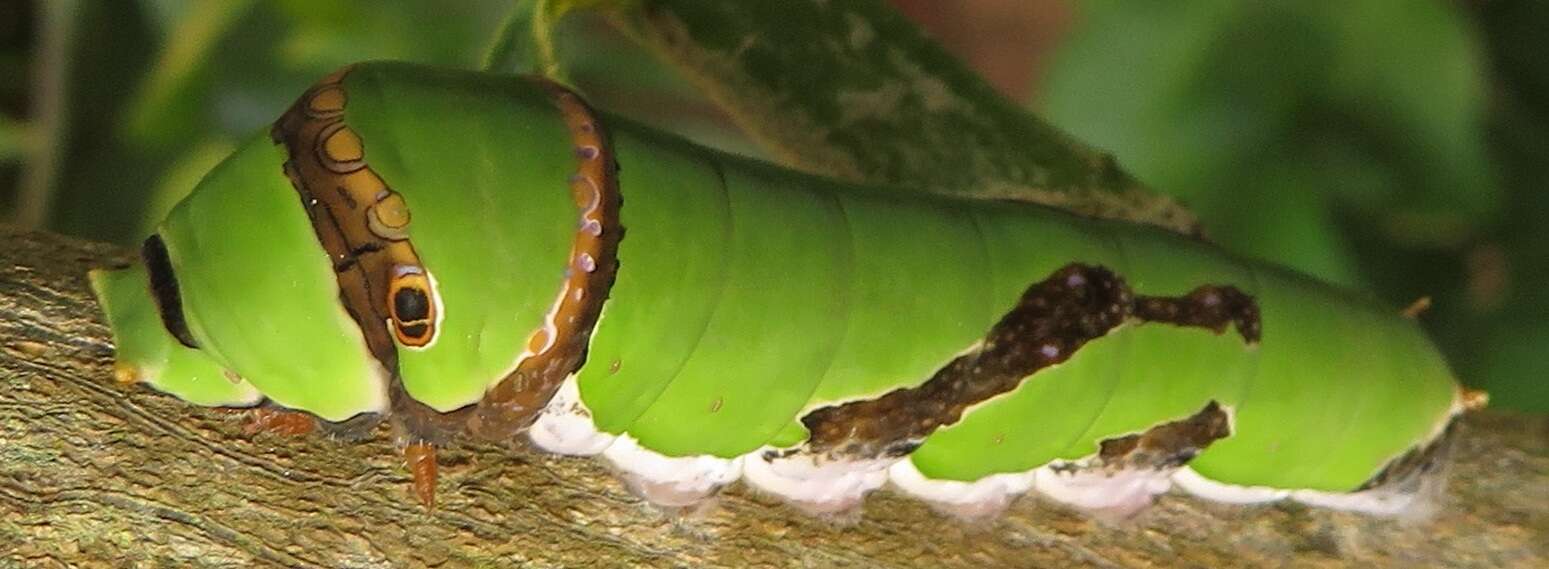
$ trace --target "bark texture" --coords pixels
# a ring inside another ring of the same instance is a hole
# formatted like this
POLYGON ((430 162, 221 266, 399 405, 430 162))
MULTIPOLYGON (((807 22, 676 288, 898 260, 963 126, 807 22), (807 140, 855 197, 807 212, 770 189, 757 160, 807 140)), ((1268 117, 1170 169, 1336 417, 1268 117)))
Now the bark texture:
POLYGON ((664 514, 633 497, 596 462, 478 443, 444 450, 438 509, 426 513, 409 495, 407 471, 386 435, 363 443, 243 434, 243 413, 193 407, 140 386, 116 385, 110 369, 112 345, 83 274, 123 254, 114 248, 0 226, 0 567, 416 567, 582 566, 873 567, 1401 566, 1522 567, 1549 565, 1549 427, 1545 419, 1487 413, 1470 416, 1445 499, 1434 516, 1420 521, 1384 520, 1290 505, 1233 508, 1172 494, 1134 520, 1102 522, 1027 498, 996 522, 969 526, 938 516, 921 503, 885 492, 870 499, 859 519, 836 521, 809 518, 737 486, 702 512, 664 514))

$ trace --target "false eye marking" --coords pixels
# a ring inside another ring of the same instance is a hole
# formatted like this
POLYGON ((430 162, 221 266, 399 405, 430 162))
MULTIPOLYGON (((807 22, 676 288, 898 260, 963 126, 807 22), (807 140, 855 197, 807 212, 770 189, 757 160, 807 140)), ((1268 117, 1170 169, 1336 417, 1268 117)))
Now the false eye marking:
MULTIPOLYGON (((1028 288, 1014 307, 988 333, 976 349, 953 360, 918 387, 895 390, 872 400, 854 401, 813 410, 799 419, 811 435, 803 445, 784 451, 771 451, 771 459, 811 453, 842 460, 900 457, 913 451, 935 429, 957 422, 968 407, 1012 390, 1037 371, 1070 359, 1084 344, 1103 336, 1127 321, 1162 322, 1223 332, 1227 324, 1235 324, 1247 344, 1258 342, 1258 309, 1253 298, 1230 286, 1205 285, 1182 297, 1135 296, 1123 279, 1106 268, 1072 263, 1028 288)), ((1198 449, 1225 434, 1216 428, 1222 415, 1207 408, 1189 424, 1200 428, 1178 432, 1192 435, 1169 446, 1198 449)), ((1125 445, 1135 445, 1150 439, 1114 440, 1114 453, 1125 445)), ((1157 436, 1177 434, 1170 431, 1158 431, 1157 436)))
POLYGON ((406 240, 408 236, 407 228, 410 221, 410 214, 406 203, 401 194, 391 192, 367 208, 367 220, 369 229, 376 235, 384 239, 393 240, 406 240))
POLYGON ((323 166, 335 173, 344 174, 354 172, 366 167, 364 160, 364 144, 357 134, 341 121, 332 123, 319 131, 315 145, 318 159, 323 166))
POLYGON ((390 315, 397 341, 408 348, 425 348, 433 341, 437 327, 437 318, 441 312, 432 277, 419 266, 401 266, 394 268, 392 277, 389 283, 390 315))
POLYGON ((324 119, 333 118, 344 111, 347 101, 345 91, 337 85, 326 85, 316 90, 307 100, 306 113, 313 118, 324 119))
POLYGON ((299 99, 272 128, 272 138, 286 147, 289 158, 283 167, 313 222, 313 227, 336 272, 342 303, 364 334, 370 351, 389 373, 396 376, 398 348, 425 349, 433 345, 443 313, 432 276, 410 242, 410 208, 402 194, 397 193, 368 165, 365 141, 347 124, 348 96, 342 83, 350 68, 345 68, 323 79, 299 99))
POLYGON ((393 316, 397 321, 408 322, 426 320, 430 315, 430 305, 428 296, 422 287, 403 283, 407 278, 394 278, 392 285, 393 316))
POLYGON ((468 427, 483 437, 506 437, 526 427, 535 419, 567 377, 582 365, 592 332, 617 272, 617 248, 624 231, 619 221, 620 198, 616 173, 618 168, 607 137, 594 112, 577 96, 556 83, 540 80, 567 125, 577 168, 568 179, 555 181, 567 185, 577 208, 579 218, 563 282, 543 325, 529 336, 526 348, 512 372, 493 387, 479 403, 468 427))

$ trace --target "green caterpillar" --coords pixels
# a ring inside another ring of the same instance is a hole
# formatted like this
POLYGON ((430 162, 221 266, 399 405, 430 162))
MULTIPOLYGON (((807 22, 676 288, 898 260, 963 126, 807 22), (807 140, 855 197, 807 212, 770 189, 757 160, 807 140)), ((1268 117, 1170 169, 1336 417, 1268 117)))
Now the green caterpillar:
POLYGON ((371 62, 341 70, 307 91, 266 136, 255 136, 208 175, 143 244, 141 263, 90 275, 117 339, 118 373, 202 406, 259 406, 280 424, 357 436, 386 418, 405 435, 422 500, 434 488, 434 446, 465 434, 498 439, 526 434, 551 452, 604 456, 633 488, 659 505, 690 505, 741 477, 810 511, 843 511, 888 481, 959 516, 987 516, 1029 490, 1090 510, 1132 511, 1175 483, 1210 499, 1245 502, 1286 499, 1379 513, 1406 511, 1428 493, 1461 411, 1481 399, 1461 391, 1435 348, 1411 319, 1293 272, 1229 255, 1195 239, 1136 225, 1088 219, 1026 203, 964 200, 843 184, 704 149, 590 109, 571 92, 541 80, 371 62))

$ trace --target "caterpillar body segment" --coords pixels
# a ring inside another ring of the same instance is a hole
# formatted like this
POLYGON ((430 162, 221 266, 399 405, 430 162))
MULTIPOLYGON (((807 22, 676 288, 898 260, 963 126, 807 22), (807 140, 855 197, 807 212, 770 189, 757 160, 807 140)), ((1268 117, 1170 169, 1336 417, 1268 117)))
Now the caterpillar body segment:
POLYGON ((233 374, 200 350, 183 344, 169 332, 154 303, 144 301, 144 295, 152 288, 145 266, 134 265, 118 270, 92 272, 91 284, 114 331, 116 353, 119 364, 115 368, 117 379, 124 383, 142 382, 197 405, 243 407, 257 404, 264 396, 250 384, 233 374))
POLYGON ((161 225, 140 265, 92 274, 118 341, 120 368, 158 388, 201 405, 269 405, 309 413, 328 425, 394 421, 433 488, 429 449, 465 434, 491 438, 525 435, 551 452, 604 457, 640 493, 662 505, 689 506, 739 478, 813 512, 843 512, 889 481, 962 517, 987 516, 1029 490, 1092 510, 1133 512, 1173 483, 1211 498, 1293 499, 1390 514, 1422 492, 1443 457, 1463 401, 1446 365, 1412 318, 1292 272, 1236 257, 1185 236, 1013 202, 961 200, 839 183, 719 153, 590 109, 571 92, 539 80, 369 62, 339 71, 308 91, 275 125, 217 168, 161 225))

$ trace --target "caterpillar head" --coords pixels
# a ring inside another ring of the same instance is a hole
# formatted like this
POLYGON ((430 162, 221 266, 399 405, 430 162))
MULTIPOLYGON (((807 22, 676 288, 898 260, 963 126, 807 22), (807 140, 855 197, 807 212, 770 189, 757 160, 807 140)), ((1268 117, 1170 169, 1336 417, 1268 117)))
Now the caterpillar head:
POLYGON ((125 268, 94 271, 91 278, 116 340, 118 373, 123 379, 136 379, 192 402, 214 405, 252 405, 265 396, 281 406, 305 410, 334 422, 387 407, 384 370, 368 349, 361 331, 341 304, 339 284, 304 210, 278 165, 284 162, 283 151, 257 136, 211 172, 144 243, 139 260, 125 268))

